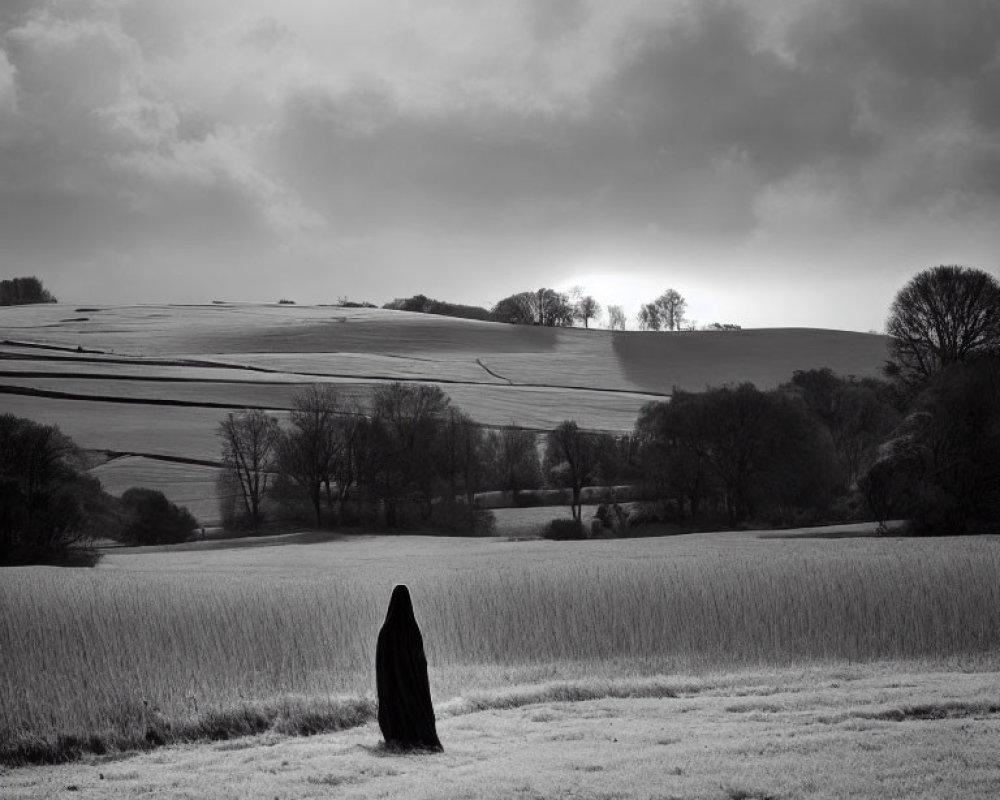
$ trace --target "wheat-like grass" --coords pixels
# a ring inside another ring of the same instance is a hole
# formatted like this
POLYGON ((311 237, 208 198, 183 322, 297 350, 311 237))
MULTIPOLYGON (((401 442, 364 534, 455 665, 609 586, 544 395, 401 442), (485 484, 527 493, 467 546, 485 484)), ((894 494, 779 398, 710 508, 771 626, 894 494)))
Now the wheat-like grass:
MULTIPOLYGON (((300 698, 372 697, 374 640, 392 583, 410 583, 425 639, 435 699, 441 701, 479 689, 536 681, 652 675, 828 661, 920 660, 995 664, 1000 646, 1000 542, 990 538, 887 542, 878 540, 782 541, 704 535, 666 540, 568 543, 382 539, 225 551, 113 556, 98 570, 8 569, 0 586, 0 752, 10 761, 30 742, 57 742, 60 735, 104 742, 89 749, 140 743, 162 735, 193 737, 215 725, 210 720, 235 715, 234 733, 284 720, 283 729, 294 729, 286 711, 259 710, 294 695, 300 714, 310 705, 300 698)), ((339 711, 302 727, 335 726, 339 711)))

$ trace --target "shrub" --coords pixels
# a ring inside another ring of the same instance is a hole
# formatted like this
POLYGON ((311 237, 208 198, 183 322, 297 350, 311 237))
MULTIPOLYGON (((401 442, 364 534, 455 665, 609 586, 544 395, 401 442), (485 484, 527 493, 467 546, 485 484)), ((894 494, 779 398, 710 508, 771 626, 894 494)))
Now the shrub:
POLYGON ((577 519, 558 518, 550 521, 546 526, 543 532, 543 537, 549 539, 562 541, 586 539, 585 529, 581 521, 577 519))
POLYGON ((628 533, 631 521, 628 513, 618 502, 609 504, 601 503, 595 513, 594 525, 592 525, 592 533, 599 535, 624 536, 628 533))
POLYGON ((178 506, 168 500, 161 491, 145 488, 130 488, 121 497, 123 519, 118 538, 122 541, 135 545, 166 544, 183 542, 192 539, 198 523, 187 508, 178 506))

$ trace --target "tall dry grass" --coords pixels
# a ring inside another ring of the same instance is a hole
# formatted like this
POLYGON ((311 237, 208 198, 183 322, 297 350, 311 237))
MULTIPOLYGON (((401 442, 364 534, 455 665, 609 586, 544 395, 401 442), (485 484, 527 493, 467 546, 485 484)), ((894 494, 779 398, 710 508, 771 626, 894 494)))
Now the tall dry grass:
POLYGON ((98 570, 8 569, 0 582, 0 759, 47 760, 181 739, 233 735, 274 727, 291 732, 309 732, 371 718, 374 643, 390 588, 396 580, 410 583, 426 644, 436 701, 481 688, 534 679, 635 676, 833 660, 864 661, 911 659, 996 665, 1000 651, 1000 542, 987 538, 887 543, 876 540, 773 541, 705 536, 663 540, 569 543, 495 543, 391 539, 226 551, 113 556, 98 570))

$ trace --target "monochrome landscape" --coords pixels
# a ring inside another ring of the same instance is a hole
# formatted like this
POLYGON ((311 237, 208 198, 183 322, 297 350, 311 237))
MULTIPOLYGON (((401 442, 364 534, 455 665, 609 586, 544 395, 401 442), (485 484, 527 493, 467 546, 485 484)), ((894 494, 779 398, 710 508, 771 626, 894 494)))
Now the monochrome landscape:
POLYGON ((0 7, 0 798, 639 798, 994 798, 1000 787, 1000 422, 1000 13, 984 2, 802 2, 514 0, 510 3, 217 3, 114 0, 15 0, 0 7))

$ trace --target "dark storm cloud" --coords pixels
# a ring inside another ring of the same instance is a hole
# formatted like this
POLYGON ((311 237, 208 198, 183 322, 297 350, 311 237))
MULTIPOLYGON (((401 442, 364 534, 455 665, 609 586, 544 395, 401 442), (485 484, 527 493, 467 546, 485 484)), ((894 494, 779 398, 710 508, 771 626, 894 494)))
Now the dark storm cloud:
MULTIPOLYGON (((940 189, 992 190, 994 152, 985 127, 992 109, 972 101, 988 92, 998 68, 989 48, 996 13, 989 13, 982 28, 966 23, 960 11, 941 5, 924 19, 905 7, 849 6, 832 18, 823 7, 811 10, 770 41, 758 18, 733 3, 698 3, 673 19, 626 26, 607 55, 612 67, 573 103, 537 108, 458 94, 440 109, 411 110, 389 87, 376 84, 341 95, 305 92, 289 98, 275 148, 293 185, 315 206, 352 224, 404 223, 482 228, 606 225, 611 230, 658 228, 741 236, 759 224, 754 205, 762 193, 806 170, 831 192, 859 191, 858 208, 868 215, 881 204, 919 205, 940 189), (944 122, 952 126, 953 149, 918 139, 944 122), (912 152, 903 144, 918 141, 912 152)), ((581 4, 549 7, 545 22, 532 21, 533 32, 575 29, 584 17, 581 4)))
POLYGON ((646 157, 659 155, 682 163, 731 156, 748 159, 768 179, 782 176, 811 161, 863 153, 871 146, 853 127, 858 112, 850 85, 809 63, 794 62, 760 46, 751 20, 739 7, 726 4, 705 4, 679 25, 639 33, 617 76, 601 91, 599 103, 604 115, 620 117, 635 131, 634 141, 643 148, 646 157))

